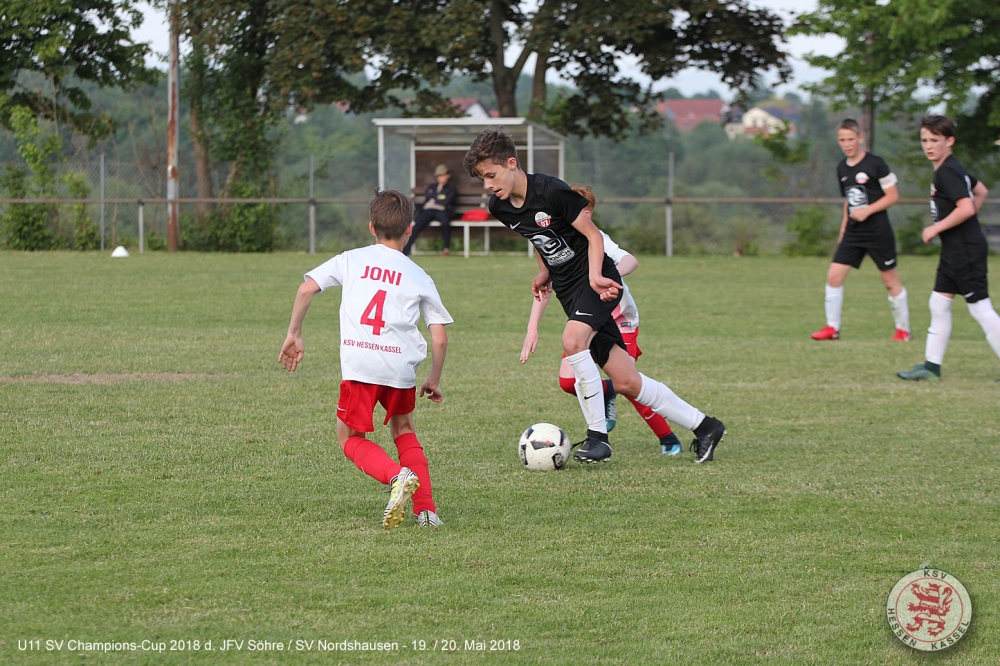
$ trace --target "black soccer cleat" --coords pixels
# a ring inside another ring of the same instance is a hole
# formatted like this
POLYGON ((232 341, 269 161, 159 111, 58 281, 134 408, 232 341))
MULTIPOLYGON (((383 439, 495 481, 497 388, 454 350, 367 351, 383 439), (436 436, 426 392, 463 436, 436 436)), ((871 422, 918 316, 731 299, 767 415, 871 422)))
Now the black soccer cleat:
POLYGON ((695 463, 711 462, 714 458, 714 451, 726 433, 725 425, 720 421, 714 417, 706 416, 702 424, 697 428, 696 437, 692 442, 689 449, 696 452, 696 456, 695 463))
POLYGON ((606 462, 611 459, 612 451, 608 443, 592 437, 588 437, 587 439, 573 446, 580 446, 573 454, 573 459, 580 463, 591 463, 606 462))

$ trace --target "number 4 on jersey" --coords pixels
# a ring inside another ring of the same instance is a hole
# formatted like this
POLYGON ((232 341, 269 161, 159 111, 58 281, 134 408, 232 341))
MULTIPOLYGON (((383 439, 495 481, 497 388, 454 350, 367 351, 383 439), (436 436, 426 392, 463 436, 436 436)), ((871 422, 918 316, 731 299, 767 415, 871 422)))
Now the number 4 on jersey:
POLYGON ((386 324, 382 317, 384 304, 387 293, 385 290, 379 290, 374 296, 363 312, 360 322, 361 324, 373 327, 373 335, 379 336, 386 324))

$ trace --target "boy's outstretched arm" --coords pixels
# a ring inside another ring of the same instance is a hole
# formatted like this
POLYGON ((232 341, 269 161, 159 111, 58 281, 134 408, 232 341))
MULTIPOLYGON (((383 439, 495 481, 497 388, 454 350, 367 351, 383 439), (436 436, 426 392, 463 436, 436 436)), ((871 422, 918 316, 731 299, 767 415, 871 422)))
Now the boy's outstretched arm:
POLYGON ((293 306, 291 319, 285 341, 279 354, 279 361, 287 371, 294 372, 304 355, 304 347, 302 337, 302 325, 307 311, 315 294, 320 291, 320 287, 313 279, 309 278, 302 283, 298 290, 293 306))
POLYGON ((538 341, 538 325, 548 303, 549 297, 549 292, 544 292, 542 298, 532 301, 532 307, 527 327, 526 335, 524 340, 520 357, 521 363, 525 363, 536 349, 538 341))
POLYGON ((429 328, 431 336, 432 362, 431 370, 427 378, 420 388, 419 394, 422 398, 426 393, 430 400, 440 403, 443 399, 443 394, 439 386, 448 343, 447 335, 444 324, 430 324, 429 328))

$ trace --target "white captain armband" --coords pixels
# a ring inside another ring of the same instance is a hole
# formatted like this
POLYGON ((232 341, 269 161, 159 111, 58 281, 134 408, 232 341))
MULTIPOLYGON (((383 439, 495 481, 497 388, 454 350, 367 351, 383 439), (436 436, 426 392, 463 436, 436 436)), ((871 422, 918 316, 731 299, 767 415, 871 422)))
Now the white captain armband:
POLYGON ((896 186, 898 182, 897 176, 891 171, 887 176, 879 179, 879 184, 883 189, 896 186))

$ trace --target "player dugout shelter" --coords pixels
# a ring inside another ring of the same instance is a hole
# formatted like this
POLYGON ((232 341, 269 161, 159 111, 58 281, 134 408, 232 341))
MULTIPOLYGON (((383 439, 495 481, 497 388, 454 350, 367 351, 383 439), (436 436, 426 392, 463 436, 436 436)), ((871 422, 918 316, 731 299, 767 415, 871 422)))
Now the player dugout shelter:
POLYGON ((447 164, 452 174, 451 182, 461 194, 481 196, 483 188, 482 183, 470 177, 463 167, 464 156, 475 137, 485 128, 502 126, 514 138, 522 168, 528 173, 540 172, 564 178, 565 148, 565 137, 524 118, 377 118, 372 120, 378 131, 378 184, 381 189, 394 189, 404 192, 421 191, 428 184, 434 182, 434 170, 437 164, 447 164))
MULTIPOLYGON (((468 174, 463 165, 465 153, 478 134, 486 128, 502 126, 514 139, 522 169, 529 173, 539 172, 564 178, 565 152, 565 137, 523 118, 412 118, 372 119, 378 131, 378 180, 380 189, 393 189, 410 194, 421 204, 424 187, 435 181, 434 172, 436 165, 445 164, 451 172, 451 182, 458 191, 456 213, 459 217, 473 209, 484 208, 488 198, 482 183, 468 174)), ((504 225, 495 219, 473 221, 462 218, 451 223, 463 229, 464 257, 470 256, 470 228, 480 229, 483 234, 483 254, 490 253, 490 228, 505 229, 504 225)), ((532 253, 532 245, 527 243, 528 253, 532 253)))

